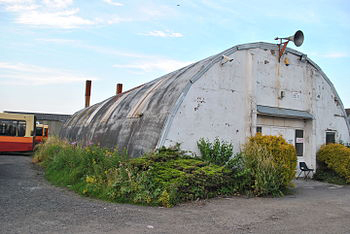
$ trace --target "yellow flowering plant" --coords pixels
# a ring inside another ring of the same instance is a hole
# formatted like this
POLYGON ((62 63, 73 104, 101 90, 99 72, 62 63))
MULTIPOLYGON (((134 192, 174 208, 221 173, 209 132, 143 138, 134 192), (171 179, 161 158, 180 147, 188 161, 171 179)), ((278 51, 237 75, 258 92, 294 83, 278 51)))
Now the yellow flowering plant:
POLYGON ((271 195, 275 196, 282 195, 285 190, 290 186, 292 186, 292 180, 295 178, 297 161, 296 151, 293 145, 287 143, 282 136, 265 136, 258 134, 255 136, 250 138, 243 148, 243 152, 246 162, 246 167, 251 169, 252 176, 253 180, 254 194, 259 196, 262 195, 271 195))

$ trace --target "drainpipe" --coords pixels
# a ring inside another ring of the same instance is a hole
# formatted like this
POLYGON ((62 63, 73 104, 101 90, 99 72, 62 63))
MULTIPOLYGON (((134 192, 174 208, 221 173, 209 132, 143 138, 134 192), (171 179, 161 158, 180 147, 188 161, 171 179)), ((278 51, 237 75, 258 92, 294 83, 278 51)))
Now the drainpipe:
POLYGON ((86 80, 86 84, 85 99, 85 108, 90 106, 90 102, 91 90, 91 80, 86 80))
POLYGON ((116 86, 116 95, 121 94, 122 93, 123 85, 124 84, 118 83, 116 86))

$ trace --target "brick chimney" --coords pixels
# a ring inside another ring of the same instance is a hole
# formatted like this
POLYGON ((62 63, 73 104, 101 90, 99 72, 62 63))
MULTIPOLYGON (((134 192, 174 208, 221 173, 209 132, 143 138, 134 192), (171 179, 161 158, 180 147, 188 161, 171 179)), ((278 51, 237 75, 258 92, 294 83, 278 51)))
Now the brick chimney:
POLYGON ((118 83, 116 86, 116 95, 121 94, 122 93, 123 85, 124 84, 118 83))
POLYGON ((91 89, 91 80, 86 80, 86 84, 85 99, 85 108, 90 106, 91 89))

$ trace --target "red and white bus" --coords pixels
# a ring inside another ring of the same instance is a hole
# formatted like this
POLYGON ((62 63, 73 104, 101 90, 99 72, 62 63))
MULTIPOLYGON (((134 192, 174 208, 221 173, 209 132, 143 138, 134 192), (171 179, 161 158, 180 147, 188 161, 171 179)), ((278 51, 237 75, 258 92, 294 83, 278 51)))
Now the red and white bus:
POLYGON ((36 129, 35 140, 35 144, 41 143, 46 140, 47 140, 48 136, 48 125, 42 124, 38 123, 40 124, 36 124, 36 129))
POLYGON ((33 151, 34 146, 35 128, 36 121, 34 115, 13 114, 5 113, 0 113, 0 152, 16 152, 33 151))

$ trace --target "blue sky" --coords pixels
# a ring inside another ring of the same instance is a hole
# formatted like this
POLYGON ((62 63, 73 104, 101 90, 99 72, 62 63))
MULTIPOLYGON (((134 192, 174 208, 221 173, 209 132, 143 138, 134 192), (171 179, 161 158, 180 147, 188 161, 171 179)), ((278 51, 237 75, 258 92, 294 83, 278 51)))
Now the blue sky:
MULTIPOLYGON (((344 0, 292 1, 178 0, 127 0, 0 0, 0 111, 9 110, 71 114, 84 107, 84 87, 86 78, 93 80, 91 104, 99 102, 115 94, 115 83, 124 83, 124 90, 129 89, 189 64, 222 51, 235 45, 260 41, 275 43, 274 38, 278 36, 289 36, 299 29, 303 31, 305 36, 304 44, 297 49, 304 53, 320 66, 336 87, 345 107, 350 108, 349 70, 350 60, 350 1, 344 0)), ((291 42, 290 47, 296 49, 291 42)))

